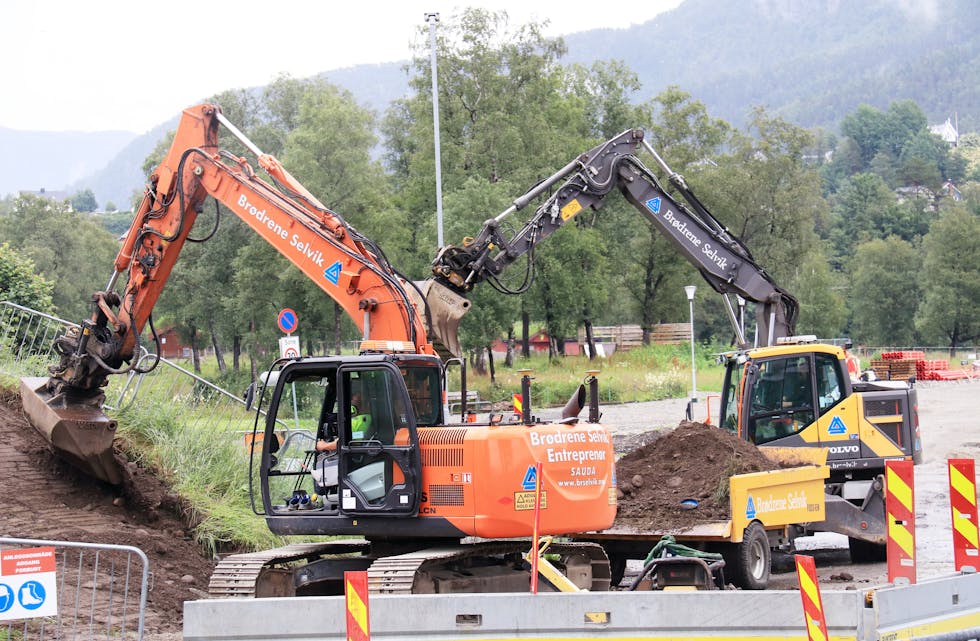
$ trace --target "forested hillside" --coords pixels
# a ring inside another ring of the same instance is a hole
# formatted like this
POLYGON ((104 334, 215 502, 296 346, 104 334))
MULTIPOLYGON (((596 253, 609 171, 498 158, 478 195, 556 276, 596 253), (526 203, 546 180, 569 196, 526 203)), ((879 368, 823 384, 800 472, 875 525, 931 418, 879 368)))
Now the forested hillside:
POLYGON ((637 74, 648 97, 671 85, 680 85, 719 116, 735 123, 744 123, 752 106, 761 105, 802 126, 820 125, 833 131, 843 117, 863 103, 884 109, 895 99, 913 99, 934 123, 958 113, 963 131, 980 130, 980 12, 972 0, 952 0, 945 2, 900 2, 893 0, 869 0, 864 2, 752 0, 686 0, 676 9, 642 25, 623 30, 599 30, 566 36, 570 60, 586 63, 596 59, 623 59, 637 74))

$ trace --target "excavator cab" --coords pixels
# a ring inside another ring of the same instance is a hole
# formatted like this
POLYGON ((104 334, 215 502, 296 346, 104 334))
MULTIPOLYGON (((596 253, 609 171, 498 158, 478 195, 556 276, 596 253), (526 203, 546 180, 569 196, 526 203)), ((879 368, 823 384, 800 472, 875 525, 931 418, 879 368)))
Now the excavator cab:
POLYGON ((722 395, 721 426, 755 444, 792 447, 808 446, 827 447, 832 477, 844 479, 872 478, 883 471, 885 459, 910 458, 917 461, 921 456, 917 427, 915 389, 905 383, 888 387, 852 382, 848 374, 844 351, 832 345, 806 343, 740 351, 727 356, 727 371, 722 395))
MULTIPOLYGON (((412 378, 440 382, 441 369, 438 363, 425 358, 413 363, 398 363, 389 356, 378 356, 312 358, 282 362, 257 410, 265 415, 265 429, 259 469, 262 503, 270 523, 288 523, 288 518, 305 519, 302 531, 310 532, 309 520, 322 517, 387 516, 417 516, 419 507, 421 470, 415 406, 425 407, 422 400, 414 402, 406 383, 406 372, 412 378), (336 440, 336 447, 330 451, 319 451, 316 443, 336 440)), ((432 398, 425 420, 440 419, 438 403, 432 398)))

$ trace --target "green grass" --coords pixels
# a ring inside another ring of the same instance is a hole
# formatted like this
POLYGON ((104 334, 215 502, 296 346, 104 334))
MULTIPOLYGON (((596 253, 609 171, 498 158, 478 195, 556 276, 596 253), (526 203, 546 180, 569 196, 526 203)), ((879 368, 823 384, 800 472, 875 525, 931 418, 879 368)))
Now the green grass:
MULTIPOLYGON (((502 367, 502 362, 496 362, 496 382, 491 384, 489 375, 481 376, 469 368, 467 374, 467 387, 478 391, 481 398, 496 401, 509 401, 513 393, 520 392, 521 369, 529 369, 532 380, 532 398, 538 406, 562 406, 585 379, 589 370, 599 370, 600 398, 603 403, 617 403, 660 400, 687 396, 691 385, 691 357, 689 344, 678 345, 652 345, 614 353, 611 357, 591 360, 584 356, 572 356, 550 362, 546 355, 533 355, 528 359, 517 358, 513 368, 502 367)), ((715 363, 714 354, 723 350, 699 345, 696 350, 696 379, 699 392, 720 392, 724 375, 723 367, 715 363)), ((451 369, 450 389, 459 389, 459 376, 451 369)))
POLYGON ((118 412, 119 434, 125 441, 127 456, 143 467, 155 470, 169 481, 174 490, 191 506, 190 521, 196 524, 195 536, 206 552, 211 554, 232 549, 260 549, 281 544, 281 539, 268 532, 263 520, 252 513, 248 485, 248 456, 239 422, 206 420, 198 409, 160 399, 144 399, 118 412))

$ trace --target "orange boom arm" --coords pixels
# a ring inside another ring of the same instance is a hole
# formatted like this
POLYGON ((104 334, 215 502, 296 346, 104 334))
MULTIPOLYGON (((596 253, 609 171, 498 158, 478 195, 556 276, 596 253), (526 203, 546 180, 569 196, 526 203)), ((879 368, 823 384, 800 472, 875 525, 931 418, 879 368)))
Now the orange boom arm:
POLYGON ((150 177, 146 193, 114 263, 114 273, 105 292, 95 293, 96 311, 77 336, 66 336, 58 350, 64 355, 56 377, 78 390, 97 390, 109 375, 136 356, 138 339, 166 283, 206 198, 210 196, 224 204, 322 289, 345 310, 366 337, 407 342, 419 353, 434 354, 423 319, 422 295, 389 265, 378 247, 337 214, 320 203, 271 156, 265 155, 222 117, 218 105, 203 104, 184 110, 169 152, 150 177), (218 149, 218 125, 224 125, 258 156, 261 167, 271 176, 273 185, 258 178, 246 160, 218 149), (122 273, 127 279, 120 295, 112 291, 122 273))

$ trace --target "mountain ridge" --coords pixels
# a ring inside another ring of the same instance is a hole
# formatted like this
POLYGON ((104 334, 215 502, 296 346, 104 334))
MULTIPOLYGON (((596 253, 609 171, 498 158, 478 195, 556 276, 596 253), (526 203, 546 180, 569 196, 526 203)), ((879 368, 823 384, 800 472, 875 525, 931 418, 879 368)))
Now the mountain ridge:
MULTIPOLYGON (((799 125, 835 130, 841 119, 864 103, 884 110, 894 100, 913 99, 934 123, 955 115, 964 131, 980 129, 980 37, 980 15, 969 0, 905 2, 880 0, 844 4, 834 0, 686 0, 681 5, 645 23, 619 29, 597 29, 563 36, 569 53, 562 61, 567 64, 619 59, 636 72, 643 86, 636 99, 647 101, 669 85, 677 85, 707 106, 709 113, 741 127, 753 107, 761 105, 799 125)), ((119 153, 80 181, 45 185, 9 170, 0 173, 0 194, 43 186, 56 190, 69 183, 72 189, 92 188, 101 206, 109 199, 122 209, 144 182, 140 165, 162 136, 177 123, 175 118, 119 146, 119 153), (20 175, 23 183, 11 186, 9 176, 20 175)), ((359 65, 317 74, 352 92, 357 100, 381 114, 393 100, 408 93, 407 60, 388 63, 359 65)), ((38 168, 55 169, 38 158, 38 168)), ((27 156, 14 150, 13 156, 21 161, 27 156)))

